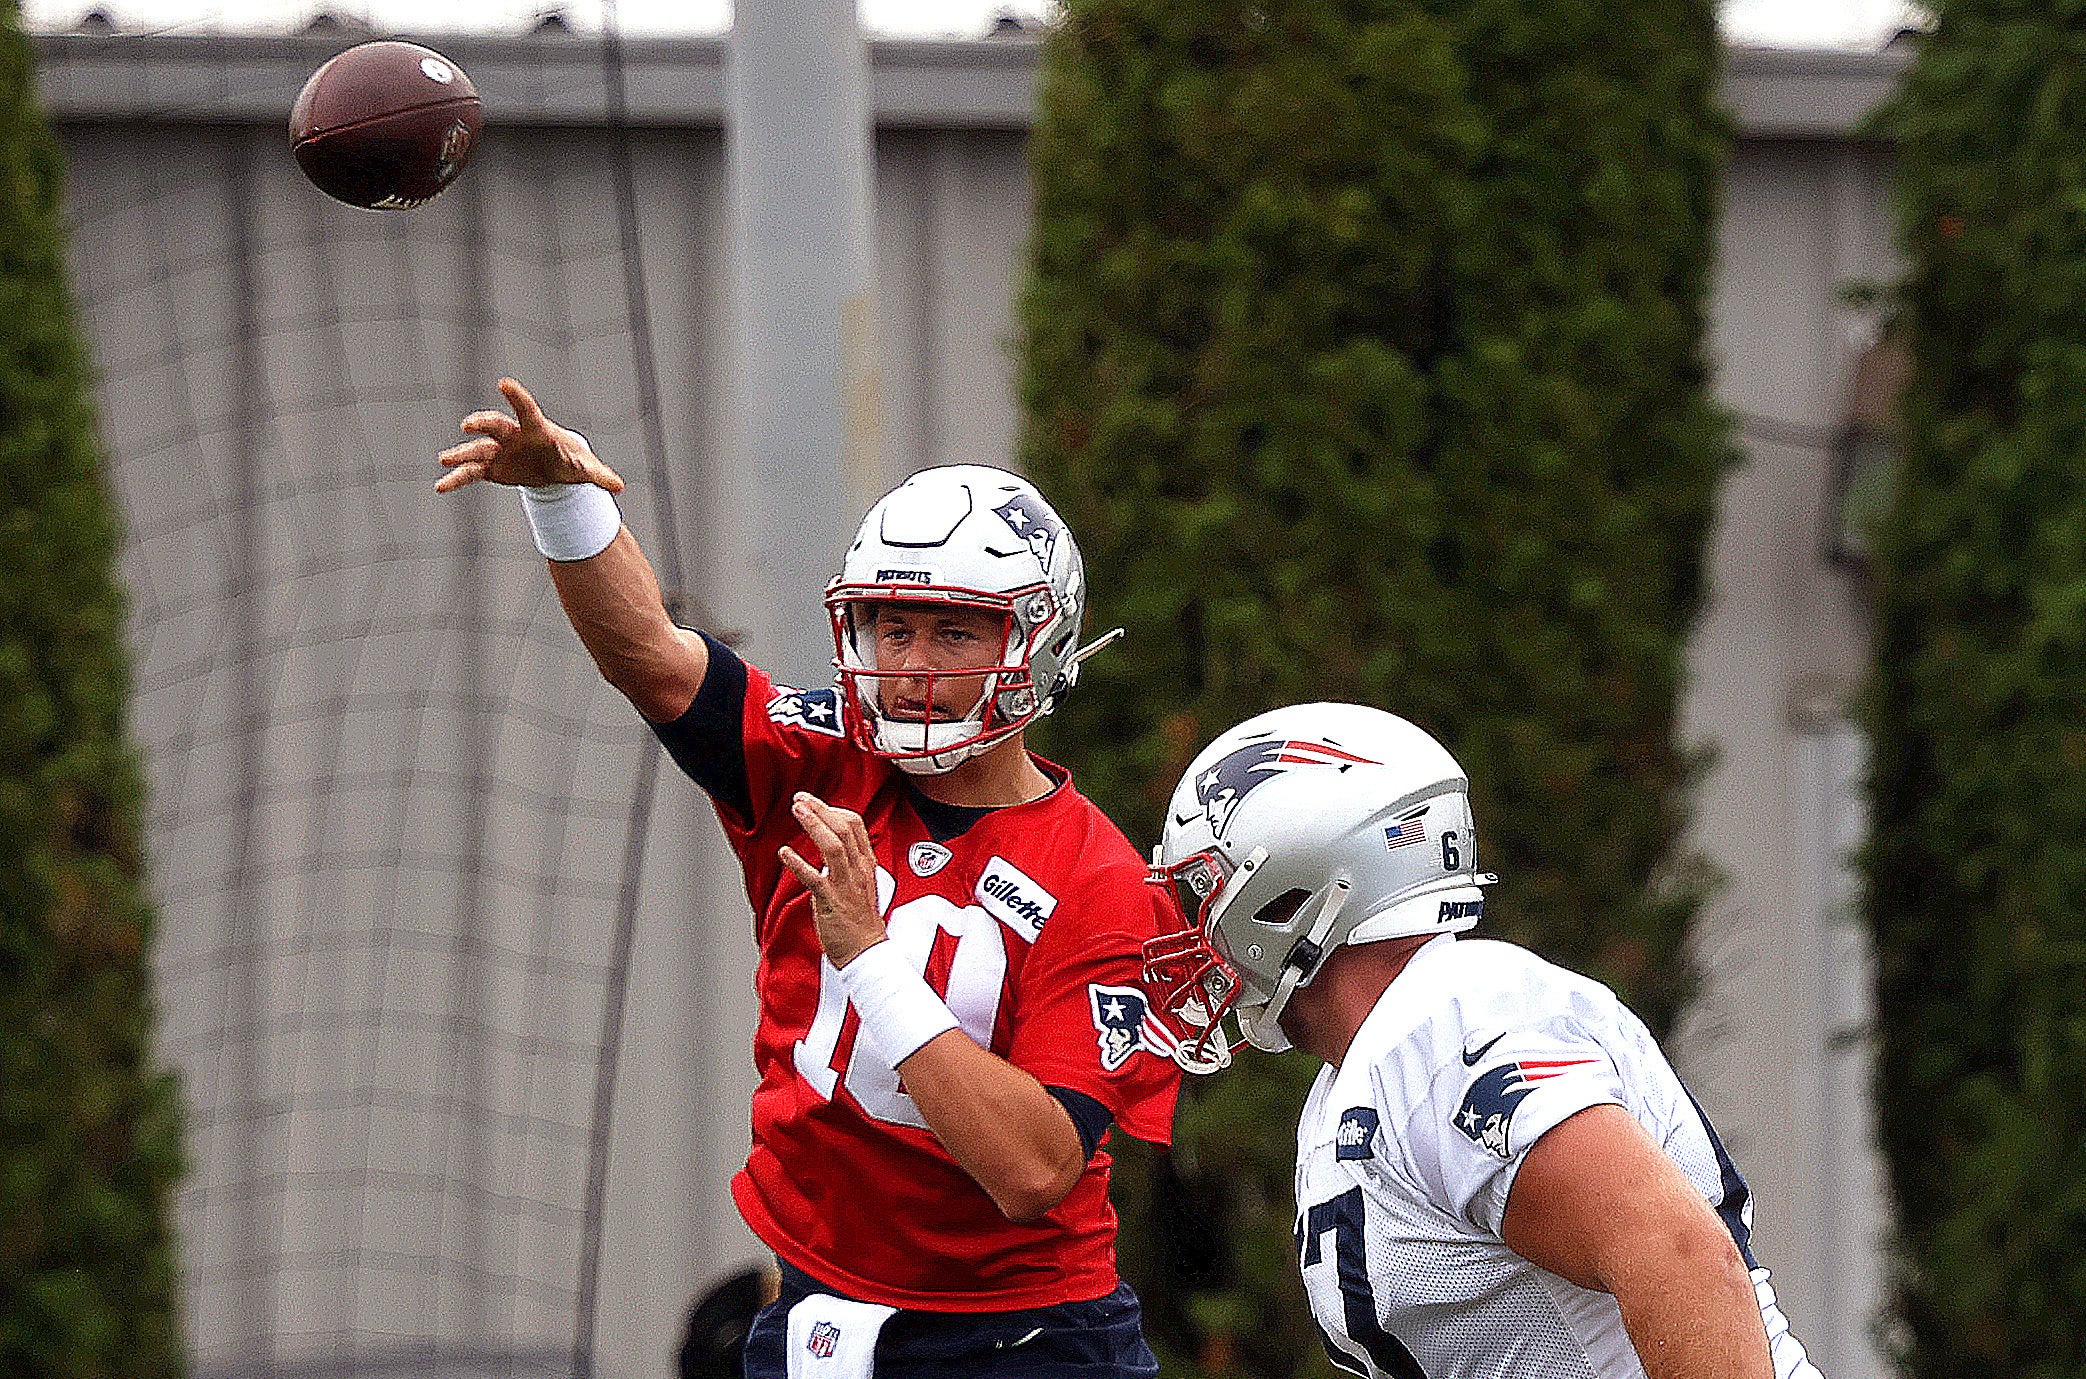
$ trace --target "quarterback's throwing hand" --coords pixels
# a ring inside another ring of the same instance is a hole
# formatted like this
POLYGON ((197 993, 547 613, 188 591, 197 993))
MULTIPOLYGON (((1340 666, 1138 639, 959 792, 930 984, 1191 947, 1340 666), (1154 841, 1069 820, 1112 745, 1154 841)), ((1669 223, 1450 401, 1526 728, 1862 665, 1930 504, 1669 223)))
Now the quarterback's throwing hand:
POLYGON ((825 862, 824 870, 811 866, 791 846, 782 846, 777 853, 810 893, 818 936, 828 958, 837 969, 886 936, 886 928, 878 913, 875 857, 865 823, 855 811, 830 806, 810 793, 799 791, 791 802, 793 815, 825 862))
POLYGON ((613 494, 624 490, 624 481, 596 457, 582 435, 549 421, 529 391, 513 378, 501 378, 498 386, 515 413, 511 416, 493 409, 474 412, 461 421, 461 429, 475 437, 441 452, 437 459, 448 471, 436 484, 436 491, 446 493, 481 480, 502 484, 534 486, 591 482, 613 494))

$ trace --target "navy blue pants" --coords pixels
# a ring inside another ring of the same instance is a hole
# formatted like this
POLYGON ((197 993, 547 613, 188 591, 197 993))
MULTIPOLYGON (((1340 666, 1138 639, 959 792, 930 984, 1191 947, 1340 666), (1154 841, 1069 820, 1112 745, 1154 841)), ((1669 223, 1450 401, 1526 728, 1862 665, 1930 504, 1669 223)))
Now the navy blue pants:
MULTIPOLYGON (((880 1333, 875 1359, 876 1379, 1154 1379, 1159 1367, 1141 1332, 1141 1305, 1128 1283, 1120 1283, 1112 1294, 1093 1301, 998 1313, 947 1313, 901 1310, 889 1319, 880 1333)), ((745 1379, 786 1379, 787 1316, 791 1307, 811 1292, 833 1292, 785 1262, 779 1298, 756 1315, 745 1348, 745 1379)))

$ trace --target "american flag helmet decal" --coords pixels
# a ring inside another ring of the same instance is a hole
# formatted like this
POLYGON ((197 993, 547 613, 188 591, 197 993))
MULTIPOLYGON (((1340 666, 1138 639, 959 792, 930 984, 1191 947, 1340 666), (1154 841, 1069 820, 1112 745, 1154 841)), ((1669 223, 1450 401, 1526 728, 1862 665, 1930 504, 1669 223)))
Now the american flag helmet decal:
POLYGON ((1427 807, 1423 807, 1385 827, 1386 849, 1396 849, 1424 842, 1426 837, 1424 823, 1427 807))

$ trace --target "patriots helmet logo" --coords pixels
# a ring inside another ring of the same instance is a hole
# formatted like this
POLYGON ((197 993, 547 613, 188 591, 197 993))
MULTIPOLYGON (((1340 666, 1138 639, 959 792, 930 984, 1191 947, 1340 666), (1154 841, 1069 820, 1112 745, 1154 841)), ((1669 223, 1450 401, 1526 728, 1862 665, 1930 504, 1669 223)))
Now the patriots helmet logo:
POLYGON ((1591 1064, 1593 1059, 1539 1060, 1512 1061, 1486 1071, 1471 1084, 1451 1121, 1457 1129, 1479 1146, 1503 1159, 1511 1159, 1510 1125, 1516 1109, 1537 1087, 1540 1082, 1559 1075, 1571 1068, 1591 1064))
POLYGON ((1249 793, 1267 780, 1295 765, 1337 766, 1378 763, 1326 743, 1295 739, 1269 739, 1238 748, 1199 773, 1195 779, 1197 801, 1203 808, 1212 832, 1221 838, 1235 810, 1249 793))
POLYGON ((1050 569, 1050 561, 1063 526, 1032 495, 1016 493, 994 511, 1014 533, 1029 545, 1045 570, 1050 569))

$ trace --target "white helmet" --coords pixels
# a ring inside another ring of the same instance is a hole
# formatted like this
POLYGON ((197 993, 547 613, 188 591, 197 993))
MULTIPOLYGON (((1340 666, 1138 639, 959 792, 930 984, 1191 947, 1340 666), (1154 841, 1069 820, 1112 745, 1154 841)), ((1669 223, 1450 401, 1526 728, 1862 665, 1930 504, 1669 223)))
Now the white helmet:
POLYGON ((1076 681, 1081 661, 1120 634, 1119 629, 1076 651, 1086 591, 1081 556, 1068 529, 1032 485, 1014 474, 983 465, 932 468, 912 475, 871 507, 825 596, 835 639, 837 680, 849 732, 858 745, 914 774, 944 773, 1053 710, 1076 681), (879 671, 870 629, 873 606, 894 601, 947 604, 995 613, 1003 619, 1001 643, 987 665, 933 673, 879 671), (897 720, 884 716, 875 681, 901 676, 931 680, 955 675, 987 677, 983 692, 964 718, 951 722, 897 720))
POLYGON ((1352 704, 1320 703, 1286 707, 1257 716, 1222 734, 1201 752, 1177 786, 1149 879, 1175 899, 1182 928, 1146 943, 1144 982, 1182 1068, 1210 1073, 1228 1064, 1234 1048, 1219 1022, 1231 1010, 1248 1042, 1274 1053, 1290 1047, 1276 1023, 1293 991, 1313 980, 1326 954, 1339 945, 1466 930, 1482 916, 1482 890, 1497 878, 1480 872, 1466 774, 1438 741, 1412 723, 1380 710, 1352 704))

